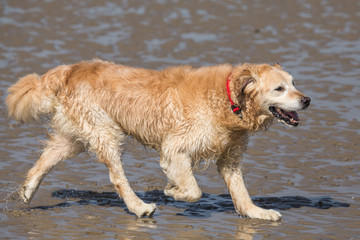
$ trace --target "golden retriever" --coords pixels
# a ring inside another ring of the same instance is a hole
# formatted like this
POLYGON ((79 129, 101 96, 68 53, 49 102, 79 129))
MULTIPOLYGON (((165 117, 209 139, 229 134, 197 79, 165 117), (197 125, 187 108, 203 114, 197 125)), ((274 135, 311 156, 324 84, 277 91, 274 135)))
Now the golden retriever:
POLYGON ((308 108, 311 99, 305 96, 294 87, 293 78, 278 65, 256 64, 246 64, 234 66, 227 64, 207 67, 195 68, 188 66, 172 67, 159 71, 149 70, 125 66, 99 60, 94 60, 70 65, 62 65, 50 70, 42 76, 31 74, 22 78, 8 90, 9 94, 6 100, 10 116, 20 122, 27 123, 40 121, 43 116, 50 117, 53 131, 41 157, 29 171, 25 181, 20 190, 20 196, 26 203, 30 202, 39 185, 45 176, 54 166, 62 161, 87 150, 96 154, 99 161, 105 164, 109 171, 110 180, 130 211, 140 217, 151 216, 154 212, 157 205, 144 203, 132 190, 125 176, 121 159, 121 147, 126 136, 131 135, 144 145, 156 149, 160 155, 160 164, 169 181, 164 191, 165 195, 170 196, 177 200, 196 202, 201 198, 202 193, 193 174, 193 167, 201 161, 216 160, 217 167, 231 195, 236 211, 244 217, 277 221, 282 217, 277 211, 263 209, 253 204, 243 180, 240 163, 247 144, 249 135, 259 130, 267 129, 275 118, 289 126, 297 126, 300 121, 296 111, 308 108))

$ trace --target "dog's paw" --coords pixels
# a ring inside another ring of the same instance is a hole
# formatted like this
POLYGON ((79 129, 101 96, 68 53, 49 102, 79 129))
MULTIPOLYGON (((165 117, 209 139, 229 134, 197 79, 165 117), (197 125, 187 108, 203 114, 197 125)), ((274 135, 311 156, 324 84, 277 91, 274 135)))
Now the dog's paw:
POLYGON ((259 207, 255 207, 246 212, 246 216, 250 218, 263 219, 263 220, 278 221, 281 219, 282 215, 278 212, 274 210, 270 209, 270 210, 263 209, 259 207))
POLYGON ((202 193, 200 189, 191 190, 187 189, 186 191, 182 191, 180 190, 176 187, 171 187, 173 188, 167 188, 164 190, 164 194, 173 198, 177 201, 195 202, 199 201, 202 195, 202 193))
POLYGON ((154 213, 156 209, 156 204, 154 203, 146 204, 148 203, 144 203, 140 206, 142 207, 138 207, 135 209, 128 209, 132 212, 138 217, 151 217, 154 213))
POLYGON ((27 204, 29 204, 33 196, 33 191, 29 190, 26 186, 21 186, 21 188, 19 190, 19 195, 23 202, 27 204))

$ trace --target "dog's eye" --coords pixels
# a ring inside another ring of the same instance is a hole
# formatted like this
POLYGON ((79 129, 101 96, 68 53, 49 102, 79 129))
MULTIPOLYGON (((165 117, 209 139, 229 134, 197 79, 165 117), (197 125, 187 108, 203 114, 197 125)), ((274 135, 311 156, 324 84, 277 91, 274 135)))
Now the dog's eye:
POLYGON ((295 81, 292 82, 293 86, 295 86, 295 81))
POLYGON ((276 91, 280 91, 280 92, 284 90, 285 89, 281 86, 278 87, 274 90, 276 91))

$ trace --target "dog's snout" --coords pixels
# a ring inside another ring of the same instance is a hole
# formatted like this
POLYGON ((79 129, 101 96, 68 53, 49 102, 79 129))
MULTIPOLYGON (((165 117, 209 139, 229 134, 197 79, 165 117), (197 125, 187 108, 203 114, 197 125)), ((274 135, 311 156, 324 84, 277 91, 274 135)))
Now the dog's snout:
POLYGON ((310 105, 311 99, 308 97, 302 97, 301 100, 302 103, 304 108, 306 108, 310 105))

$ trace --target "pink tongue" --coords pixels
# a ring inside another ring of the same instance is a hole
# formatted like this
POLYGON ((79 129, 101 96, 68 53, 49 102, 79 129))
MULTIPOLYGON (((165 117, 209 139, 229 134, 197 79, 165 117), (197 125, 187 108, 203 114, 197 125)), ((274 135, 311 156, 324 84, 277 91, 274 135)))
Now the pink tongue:
POLYGON ((297 112, 293 111, 292 112, 288 112, 288 115, 292 118, 297 121, 299 120, 297 112))

